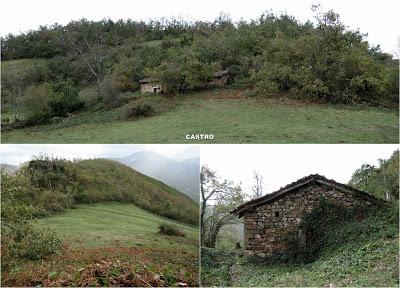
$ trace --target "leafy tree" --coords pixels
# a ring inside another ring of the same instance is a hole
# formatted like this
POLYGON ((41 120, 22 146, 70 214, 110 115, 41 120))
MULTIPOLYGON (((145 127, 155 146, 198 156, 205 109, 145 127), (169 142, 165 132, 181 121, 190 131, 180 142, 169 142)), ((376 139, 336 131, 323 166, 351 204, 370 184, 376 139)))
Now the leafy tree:
POLYGON ((180 49, 176 48, 170 48, 167 52, 167 58, 162 61, 160 65, 152 69, 146 69, 147 73, 151 78, 159 80, 162 84, 165 90, 169 93, 183 93, 189 88, 194 88, 199 87, 209 79, 211 78, 214 71, 215 71, 216 65, 212 64, 202 63, 191 50, 184 48, 180 49))
POLYGON ((379 165, 375 166, 367 164, 363 164, 360 168, 355 171, 349 183, 349 185, 372 194, 378 197, 389 201, 399 199, 399 185, 398 181, 399 177, 399 150, 396 150, 389 159, 379 159, 379 165))
POLYGON ((201 245, 210 248, 215 248, 217 237, 222 227, 235 221, 236 217, 230 213, 235 207, 244 202, 244 195, 239 185, 235 185, 232 181, 225 180, 221 181, 218 177, 216 173, 206 166, 202 166, 200 178, 201 184, 200 190, 201 194, 201 214, 200 218, 201 224, 201 245))
POLYGON ((68 44, 78 56, 86 67, 90 75, 95 79, 96 83, 98 98, 101 99, 101 88, 100 86, 105 74, 105 62, 108 56, 107 49, 108 51, 108 45, 106 45, 107 37, 103 32, 101 23, 90 23, 84 19, 76 22, 72 22, 67 26, 69 26, 62 35, 62 41, 68 44))

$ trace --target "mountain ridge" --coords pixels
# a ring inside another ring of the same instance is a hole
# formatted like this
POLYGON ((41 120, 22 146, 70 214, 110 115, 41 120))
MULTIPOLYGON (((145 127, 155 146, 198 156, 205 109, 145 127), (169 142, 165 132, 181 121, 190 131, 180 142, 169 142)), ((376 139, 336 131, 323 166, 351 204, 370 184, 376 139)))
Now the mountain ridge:
POLYGON ((197 157, 192 157, 180 160, 171 159, 150 151, 142 150, 144 151, 139 151, 125 157, 111 158, 110 159, 124 164, 143 174, 156 179, 184 193, 198 203, 199 201, 199 185, 200 159, 197 157))

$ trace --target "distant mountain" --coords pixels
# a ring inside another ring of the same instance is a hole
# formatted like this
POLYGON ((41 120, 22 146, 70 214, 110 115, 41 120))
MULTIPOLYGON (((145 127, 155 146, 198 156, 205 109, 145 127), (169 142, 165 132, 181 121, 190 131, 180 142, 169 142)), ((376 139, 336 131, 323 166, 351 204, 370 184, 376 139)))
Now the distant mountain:
POLYGON ((129 156, 121 158, 114 158, 112 159, 124 164, 136 170, 141 173, 158 180, 184 193, 197 202, 199 202, 199 186, 200 162, 199 158, 191 158, 180 161, 170 159, 149 151, 140 151, 129 156))
POLYGON ((0 163, 0 167, 2 171, 6 173, 11 174, 15 173, 18 169, 19 167, 15 165, 8 164, 2 163, 1 165, 0 163))

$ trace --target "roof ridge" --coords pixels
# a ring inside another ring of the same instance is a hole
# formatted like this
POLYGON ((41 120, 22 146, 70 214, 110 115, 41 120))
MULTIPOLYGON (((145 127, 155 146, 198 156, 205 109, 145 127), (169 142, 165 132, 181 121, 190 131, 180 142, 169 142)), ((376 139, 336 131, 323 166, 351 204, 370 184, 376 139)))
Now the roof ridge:
POLYGON ((346 184, 339 183, 332 179, 329 179, 322 175, 318 174, 310 174, 308 175, 288 184, 273 192, 267 194, 263 196, 246 202, 240 205, 230 212, 235 214, 239 211, 247 207, 259 202, 266 200, 270 198, 273 200, 274 196, 279 196, 279 194, 283 194, 293 189, 297 186, 301 184, 306 184, 310 182, 318 180, 330 183, 331 185, 335 185, 348 190, 361 194, 363 196, 375 199, 379 201, 379 199, 363 191, 350 186, 346 184), (287 191, 285 192, 285 190, 289 190, 287 191))

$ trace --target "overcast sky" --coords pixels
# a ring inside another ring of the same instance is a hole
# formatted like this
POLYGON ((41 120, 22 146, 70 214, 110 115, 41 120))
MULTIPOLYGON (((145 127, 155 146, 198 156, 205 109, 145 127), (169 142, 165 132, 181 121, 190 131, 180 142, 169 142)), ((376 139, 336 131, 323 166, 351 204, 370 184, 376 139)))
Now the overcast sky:
POLYGON ((15 165, 19 165, 42 153, 65 159, 82 158, 80 159, 97 158, 112 158, 125 157, 142 150, 152 151, 158 154, 171 159, 179 160, 196 157, 199 157, 199 146, 195 145, 173 144, 162 144, 164 145, 152 144, 137 145, 131 144, 106 145, 98 144, 70 144, 64 145, 44 144, 0 144, 0 163, 5 163, 15 165))
POLYGON ((286 185, 310 174, 319 174, 344 184, 350 180, 353 172, 365 163, 376 165, 379 158, 385 159, 390 157, 393 152, 397 149, 398 145, 382 144, 372 145, 368 144, 364 145, 357 145, 353 144, 345 145, 322 145, 312 144, 302 145, 291 144, 289 145, 202 145, 201 150, 201 161, 202 165, 207 164, 212 170, 216 170, 221 178, 235 181, 237 183, 242 182, 242 187, 247 194, 253 182, 253 176, 254 170, 259 171, 263 177, 265 185, 264 190, 264 194, 273 192, 286 185))
POLYGON ((214 20, 221 11, 228 13, 233 20, 246 19, 255 19, 264 11, 271 9, 274 13, 286 13, 294 16, 301 21, 312 20, 313 15, 310 9, 312 4, 320 3, 325 10, 333 9, 342 16, 342 21, 352 29, 360 28, 361 32, 369 34, 368 39, 374 46, 380 44, 384 51, 394 54, 398 50, 399 34, 399 14, 400 1, 389 0, 371 1, 341 0, 258 0, 237 1, 221 0, 170 0, 166 1, 158 0, 137 1, 127 0, 115 0, 111 1, 99 0, 34 0, 11 0, 1 2, 0 33, 2 35, 35 29, 40 25, 59 23, 65 24, 72 20, 84 18, 91 20, 99 20, 103 18, 145 20, 157 18, 174 16, 194 20, 214 20))

